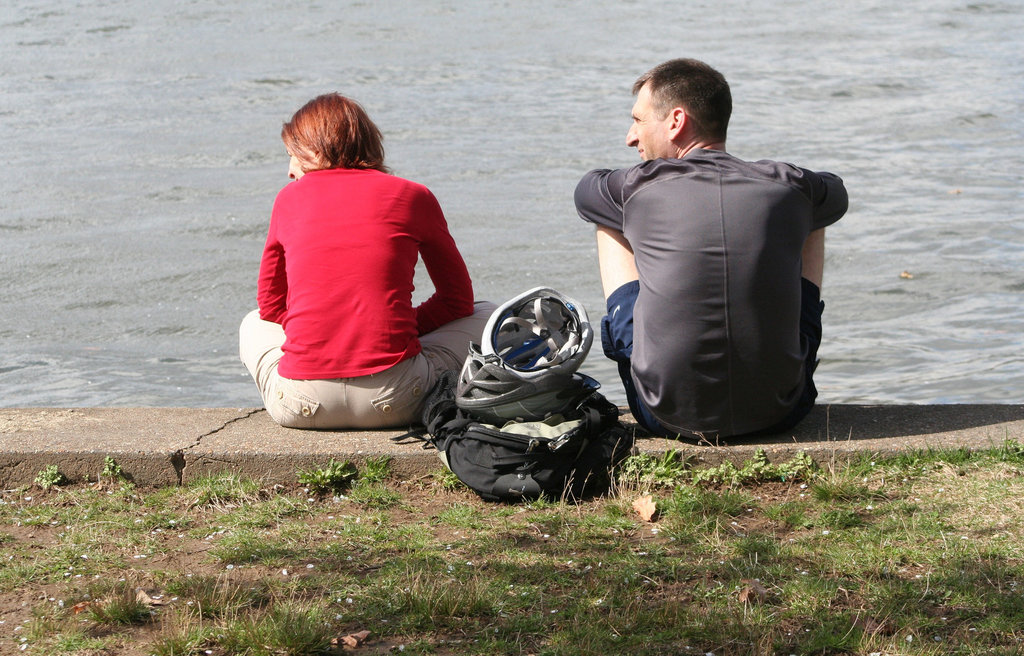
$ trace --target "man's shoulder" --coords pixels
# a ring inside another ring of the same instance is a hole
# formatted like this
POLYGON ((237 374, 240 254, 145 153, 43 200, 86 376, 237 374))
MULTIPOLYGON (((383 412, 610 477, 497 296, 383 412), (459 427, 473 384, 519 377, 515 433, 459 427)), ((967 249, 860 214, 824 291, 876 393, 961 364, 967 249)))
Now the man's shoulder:
POLYGON ((778 179, 794 175, 800 169, 787 163, 768 160, 748 161, 723 151, 711 150, 692 151, 681 158, 661 158, 642 162, 628 169, 622 170, 626 184, 643 186, 648 183, 681 178, 696 177, 704 180, 709 176, 717 177, 726 176, 742 176, 755 178, 778 179))
POLYGON ((642 163, 633 169, 635 173, 626 177, 631 180, 649 180, 667 178, 682 175, 713 175, 717 177, 741 177, 765 182, 778 183, 801 189, 805 188, 809 179, 821 175, 810 170, 785 161, 770 159, 748 160, 723 151, 711 150, 700 150, 689 153, 681 159, 661 159, 642 163))
MULTIPOLYGON (((739 174, 754 177, 784 178, 799 174, 802 169, 796 165, 783 161, 764 158, 756 160, 750 160, 722 151, 700 150, 693 157, 693 161, 705 167, 712 166, 717 168, 724 174, 739 174)), ((687 157, 683 161, 691 158, 687 157)))

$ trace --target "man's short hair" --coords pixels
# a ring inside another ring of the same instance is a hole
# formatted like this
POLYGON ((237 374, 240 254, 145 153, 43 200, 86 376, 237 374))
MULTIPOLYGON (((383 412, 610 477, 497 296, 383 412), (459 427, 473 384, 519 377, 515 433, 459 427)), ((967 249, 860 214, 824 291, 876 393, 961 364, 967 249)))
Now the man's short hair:
POLYGON ((667 61, 655 67, 636 80, 632 90, 635 96, 644 86, 649 84, 654 109, 664 117, 673 107, 683 107, 688 117, 694 121, 700 136, 725 140, 732 107, 732 100, 729 86, 723 75, 700 60, 682 58, 667 61))

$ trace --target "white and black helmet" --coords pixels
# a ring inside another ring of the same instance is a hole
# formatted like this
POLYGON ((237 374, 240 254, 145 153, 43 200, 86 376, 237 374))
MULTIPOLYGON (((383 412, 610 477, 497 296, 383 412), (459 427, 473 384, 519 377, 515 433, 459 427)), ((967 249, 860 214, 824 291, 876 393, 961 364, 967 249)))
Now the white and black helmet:
POLYGON ((594 336, 585 310, 581 304, 550 288, 537 287, 515 297, 498 307, 485 324, 480 351, 483 356, 497 355, 504 366, 527 378, 540 377, 551 373, 568 374, 577 370, 589 352, 594 336))
POLYGON ((576 372, 587 355, 593 340, 593 331, 583 306, 553 289, 539 287, 518 295, 496 309, 485 325, 480 346, 473 345, 461 372, 455 399, 458 407, 485 422, 500 426, 510 420, 533 421, 573 408, 600 387, 596 380, 576 372))

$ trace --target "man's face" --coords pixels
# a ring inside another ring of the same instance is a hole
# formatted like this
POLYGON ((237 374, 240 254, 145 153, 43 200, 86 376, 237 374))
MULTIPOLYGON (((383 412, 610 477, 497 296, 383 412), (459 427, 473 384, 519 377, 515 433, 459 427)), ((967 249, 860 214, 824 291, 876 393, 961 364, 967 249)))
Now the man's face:
POLYGON ((643 86, 637 95, 636 101, 632 109, 632 116, 633 122, 626 139, 627 146, 636 148, 642 160, 674 157, 677 151, 670 137, 669 128, 672 119, 671 112, 663 118, 659 118, 659 113, 653 107, 649 84, 643 86))

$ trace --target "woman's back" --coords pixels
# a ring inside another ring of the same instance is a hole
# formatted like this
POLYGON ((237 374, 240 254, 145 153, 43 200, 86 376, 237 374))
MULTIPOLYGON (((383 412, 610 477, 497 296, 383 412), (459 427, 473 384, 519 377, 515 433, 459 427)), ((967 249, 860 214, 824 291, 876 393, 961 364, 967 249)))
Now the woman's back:
POLYGON ((261 274, 259 303, 263 318, 283 324, 287 337, 280 366, 281 374, 293 378, 334 378, 360 376, 380 371, 420 352, 418 311, 412 306, 413 276, 420 249, 428 266, 441 266, 450 285, 439 285, 441 289, 458 289, 457 299, 472 299, 471 283, 460 258, 452 256, 450 268, 442 264, 456 252, 438 203, 424 186, 374 170, 329 169, 311 172, 281 190, 274 205, 261 274))

